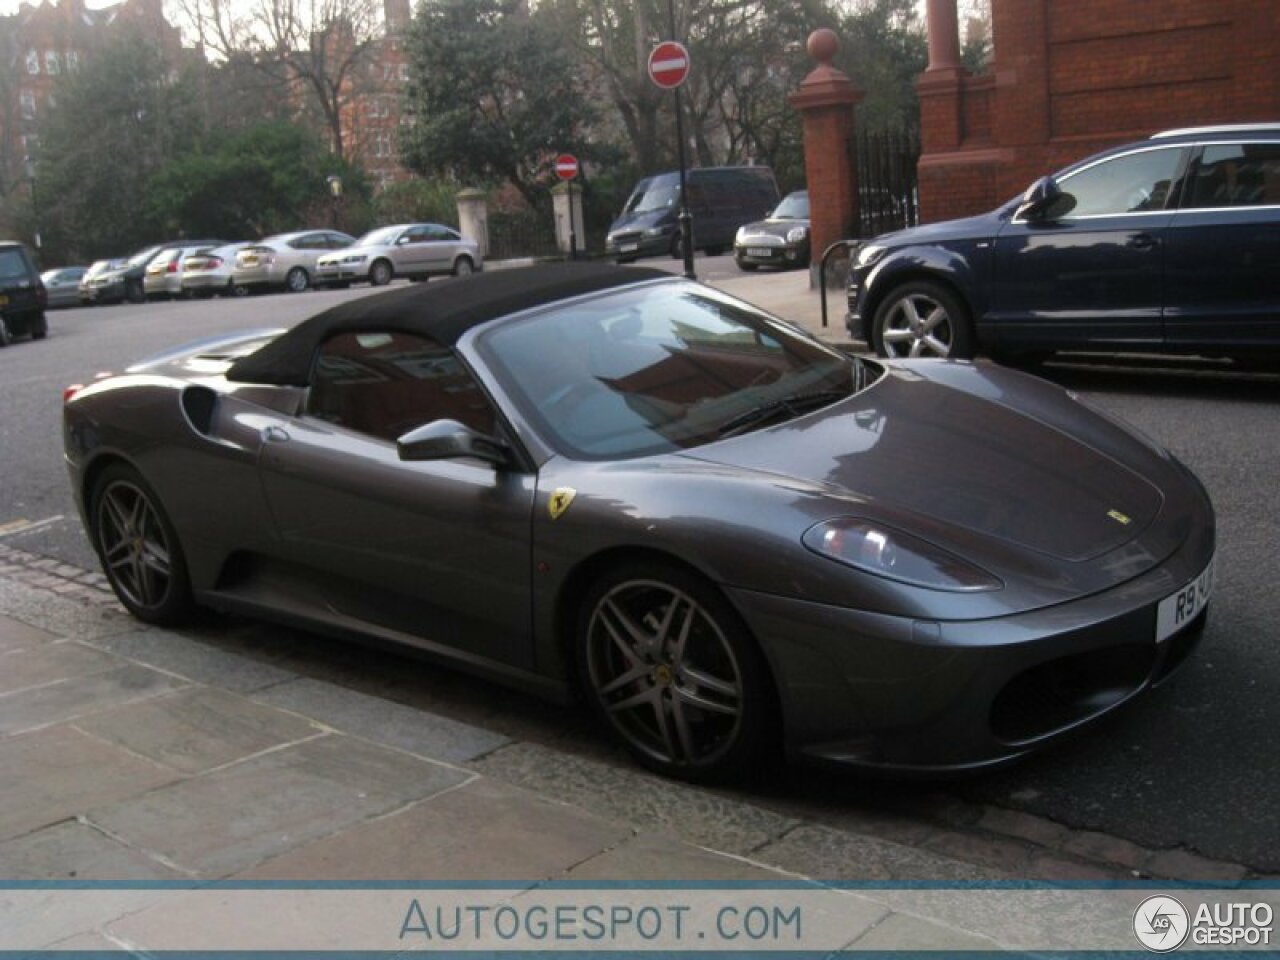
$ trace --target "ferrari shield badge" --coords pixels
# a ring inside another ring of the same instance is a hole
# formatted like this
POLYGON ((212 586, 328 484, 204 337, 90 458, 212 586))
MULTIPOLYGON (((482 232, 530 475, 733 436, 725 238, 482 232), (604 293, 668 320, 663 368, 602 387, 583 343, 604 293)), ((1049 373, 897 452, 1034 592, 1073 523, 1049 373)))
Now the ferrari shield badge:
POLYGON ((576 495, 576 489, 569 487, 559 487, 554 490, 548 504, 548 509, 552 520, 558 519, 568 510, 576 495))

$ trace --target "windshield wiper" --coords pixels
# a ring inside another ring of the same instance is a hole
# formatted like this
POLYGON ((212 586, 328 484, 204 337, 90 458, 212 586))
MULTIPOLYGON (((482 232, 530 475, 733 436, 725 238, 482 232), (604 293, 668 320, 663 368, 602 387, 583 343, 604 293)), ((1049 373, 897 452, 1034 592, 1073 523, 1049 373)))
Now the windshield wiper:
POLYGON ((749 409, 727 421, 719 429, 720 438, 727 438, 780 419, 789 419, 849 396, 849 390, 824 390, 799 393, 773 400, 749 409))

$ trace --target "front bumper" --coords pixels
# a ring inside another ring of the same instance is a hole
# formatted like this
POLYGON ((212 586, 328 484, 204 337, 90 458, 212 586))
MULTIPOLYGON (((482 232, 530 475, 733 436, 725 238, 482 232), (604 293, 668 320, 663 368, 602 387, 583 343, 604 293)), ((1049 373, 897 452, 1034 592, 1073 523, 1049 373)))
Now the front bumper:
POLYGON ((115 278, 108 281, 91 285, 85 292, 88 297, 88 302, 111 302, 124 300, 126 291, 126 284, 124 278, 115 278))
POLYGON ((607 237, 606 242, 606 255, 614 257, 634 257, 660 255, 671 252, 673 231, 665 231, 658 235, 651 236, 640 233, 628 233, 607 237))
POLYGON ((355 280, 367 280, 369 275, 369 265, 368 260, 356 263, 332 264, 318 264, 316 270, 314 280, 318 283, 355 280))
POLYGON ((797 756, 822 762, 902 773, 956 773, 999 765, 1046 746, 1118 708, 1171 675, 1195 648, 1207 618, 1203 612, 1163 642, 1155 643, 1158 603, 1199 576, 1214 556, 1212 521, 1193 533, 1178 552, 1156 568, 1111 590, 1048 608, 996 619, 942 622, 897 617, 741 590, 727 591, 756 634, 772 666, 782 706, 788 751, 797 756))
POLYGON ((851 267, 848 279, 846 328, 853 339, 870 343, 869 318, 865 316, 865 272, 856 267, 851 267))
POLYGON ((809 249, 806 241, 798 244, 768 242, 771 238, 759 238, 747 237, 740 243, 735 242, 734 251, 735 258, 739 263, 763 266, 794 267, 806 265, 809 261, 809 249))

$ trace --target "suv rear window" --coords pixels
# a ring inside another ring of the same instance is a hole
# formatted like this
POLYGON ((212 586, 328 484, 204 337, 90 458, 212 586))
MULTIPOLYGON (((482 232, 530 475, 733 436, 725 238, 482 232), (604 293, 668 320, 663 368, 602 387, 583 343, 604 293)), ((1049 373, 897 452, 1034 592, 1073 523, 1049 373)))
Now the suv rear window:
POLYGON ((14 248, 0 249, 0 281, 10 281, 27 279, 29 274, 27 261, 21 250, 14 248))

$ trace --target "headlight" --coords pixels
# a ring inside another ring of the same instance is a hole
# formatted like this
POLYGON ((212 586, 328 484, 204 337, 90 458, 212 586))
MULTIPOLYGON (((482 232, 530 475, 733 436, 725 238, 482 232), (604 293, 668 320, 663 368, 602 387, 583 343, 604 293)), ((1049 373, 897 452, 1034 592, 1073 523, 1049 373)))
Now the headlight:
POLYGON ((745 235, 745 227, 741 226, 736 230, 735 237, 735 244, 739 244, 743 243, 745 235))
POLYGON ((645 237, 656 237, 664 235, 667 231, 667 228, 663 227, 654 227, 643 230, 643 232, 645 237))
POLYGON ((808 235, 808 227, 795 227, 788 231, 786 238, 789 243, 796 244, 804 241, 808 235))
POLYGON ((342 258, 342 263, 362 263, 367 259, 367 255, 349 255, 342 258))
POLYGON ((858 518, 842 517, 820 523, 806 531, 802 538, 804 545, 814 552, 868 573, 888 579, 931 589, 955 592, 974 592, 1000 589, 1004 584, 993 575, 924 540, 880 524, 858 518))
POLYGON ((866 267, 871 265, 881 258, 886 251, 885 247, 870 244, 861 247, 858 252, 856 263, 858 267, 866 267))

